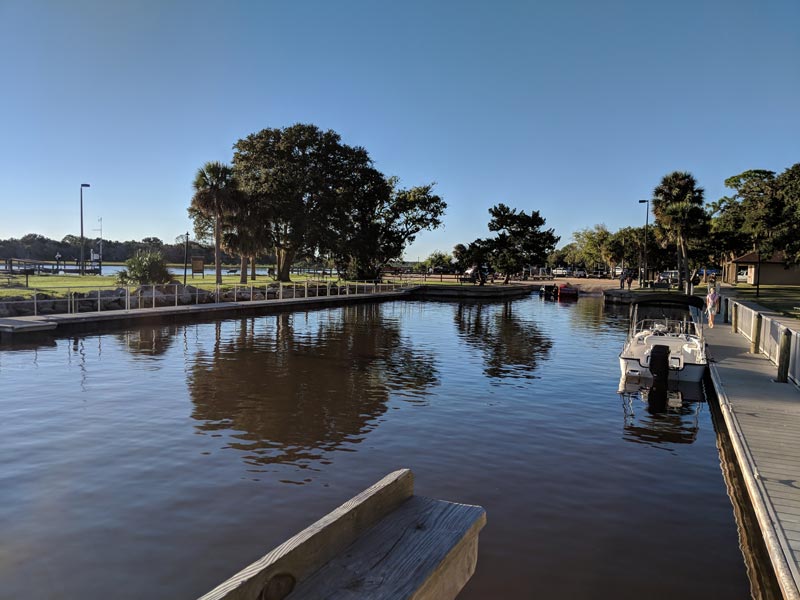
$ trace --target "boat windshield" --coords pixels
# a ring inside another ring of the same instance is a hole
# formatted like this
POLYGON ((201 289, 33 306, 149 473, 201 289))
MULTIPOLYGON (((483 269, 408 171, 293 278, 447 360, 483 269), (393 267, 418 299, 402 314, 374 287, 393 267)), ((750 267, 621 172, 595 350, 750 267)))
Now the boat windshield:
POLYGON ((662 318, 658 319, 644 319, 637 322, 634 333, 635 334, 642 332, 651 332, 656 334, 671 335, 685 335, 700 336, 701 334, 697 325, 693 320, 686 318, 680 320, 676 319, 667 319, 662 318))

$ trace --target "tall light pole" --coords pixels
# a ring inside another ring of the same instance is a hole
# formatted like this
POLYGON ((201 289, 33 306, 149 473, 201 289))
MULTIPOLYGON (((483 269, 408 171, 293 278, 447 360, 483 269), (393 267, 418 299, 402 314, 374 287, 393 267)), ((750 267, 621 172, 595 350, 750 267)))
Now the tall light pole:
POLYGON ((87 188, 91 185, 85 183, 80 185, 80 265, 79 272, 82 276, 84 273, 84 240, 83 217, 83 188, 87 188))
POLYGON ((187 231, 185 235, 184 261, 183 285, 186 286, 187 271, 188 259, 189 237, 189 232, 187 231))
POLYGON ((102 276, 102 249, 103 245, 102 222, 102 217, 98 218, 99 225, 99 229, 92 229, 95 231, 99 231, 100 236, 99 243, 98 266, 98 274, 102 276))
MULTIPOLYGON (((644 242, 643 246, 644 250, 644 272, 643 277, 644 281, 647 281, 648 266, 647 261, 647 249, 648 235, 649 213, 649 199, 645 199, 637 201, 640 203, 646 203, 647 207, 645 227, 644 234, 644 242)), ((642 279, 640 279, 640 288, 641 284, 642 279)))

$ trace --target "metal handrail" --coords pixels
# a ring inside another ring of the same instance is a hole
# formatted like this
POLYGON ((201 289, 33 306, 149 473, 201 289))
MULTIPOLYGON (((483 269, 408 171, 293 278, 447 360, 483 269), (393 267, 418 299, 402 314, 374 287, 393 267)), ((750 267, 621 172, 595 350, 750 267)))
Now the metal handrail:
POLYGON ((729 304, 727 313, 731 314, 736 313, 736 331, 744 336, 751 344, 757 338, 757 346, 754 350, 764 355, 772 362, 778 366, 779 372, 783 366, 787 374, 787 378, 796 384, 800 386, 800 336, 797 329, 780 322, 777 315, 758 310, 733 299, 728 299, 729 304), (784 347, 782 356, 782 347, 788 343, 788 352, 784 347), (788 364, 781 364, 784 359, 788 364))
POLYGON ((233 284, 224 286, 216 285, 212 290, 176 283, 136 286, 57 286, 20 290, 22 296, 31 296, 24 299, 0 298, 0 308, 25 306, 23 313, 35 315, 61 313, 101 312, 112 310, 128 311, 140 308, 156 308, 166 306, 198 305, 202 303, 241 302, 294 299, 340 295, 356 295, 389 293, 412 287, 408 282, 340 281, 307 280, 303 283, 291 282, 274 282, 262 284, 233 284))

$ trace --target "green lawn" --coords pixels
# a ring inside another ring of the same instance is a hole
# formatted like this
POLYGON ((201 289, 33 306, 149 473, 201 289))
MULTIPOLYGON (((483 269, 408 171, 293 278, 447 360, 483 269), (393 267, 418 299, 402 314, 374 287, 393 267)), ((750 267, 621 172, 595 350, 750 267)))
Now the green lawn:
MULTIPOLYGON (((68 291, 86 292, 98 289, 116 288, 117 286, 114 276, 80 275, 30 275, 28 279, 28 288, 25 288, 25 276, 14 276, 10 287, 5 278, 0 277, 0 298, 16 296, 30 297, 34 290, 56 296, 65 296, 68 291)), ((422 275, 406 276, 401 278, 397 276, 384 276, 384 282, 407 283, 415 285, 463 286, 472 286, 472 283, 461 283, 454 277, 427 276, 424 280, 422 275)), ((214 277, 208 275, 204 278, 197 276, 193 280, 189 274, 186 284, 211 291, 215 288, 214 277)), ((293 283, 302 285, 307 281, 338 281, 334 278, 321 279, 310 275, 293 274, 291 278, 293 283)), ((248 281, 245 285, 263 286, 277 283, 271 276, 259 275, 255 281, 248 281)), ((241 277, 237 274, 223 274, 223 287, 232 288, 239 283, 241 277)), ((182 275, 174 278, 180 282, 184 281, 182 275)), ((495 281, 495 285, 503 284, 501 279, 495 281)))
POLYGON ((732 288, 726 288, 724 293, 734 295, 739 299, 755 302, 765 307, 793 317, 800 317, 800 286, 776 285, 760 285, 759 296, 756 298, 756 286, 741 283, 732 288))

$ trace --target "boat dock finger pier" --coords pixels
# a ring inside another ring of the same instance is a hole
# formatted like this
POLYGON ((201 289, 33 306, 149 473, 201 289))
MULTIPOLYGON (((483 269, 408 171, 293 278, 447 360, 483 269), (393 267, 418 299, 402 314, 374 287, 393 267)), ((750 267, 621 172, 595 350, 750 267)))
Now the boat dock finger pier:
POLYGON ((783 317, 759 307, 725 298, 720 321, 736 321, 731 325, 718 322, 717 327, 705 329, 712 378, 719 400, 720 406, 762 535, 784 599, 800 599, 800 391, 797 380, 800 321, 783 317))

